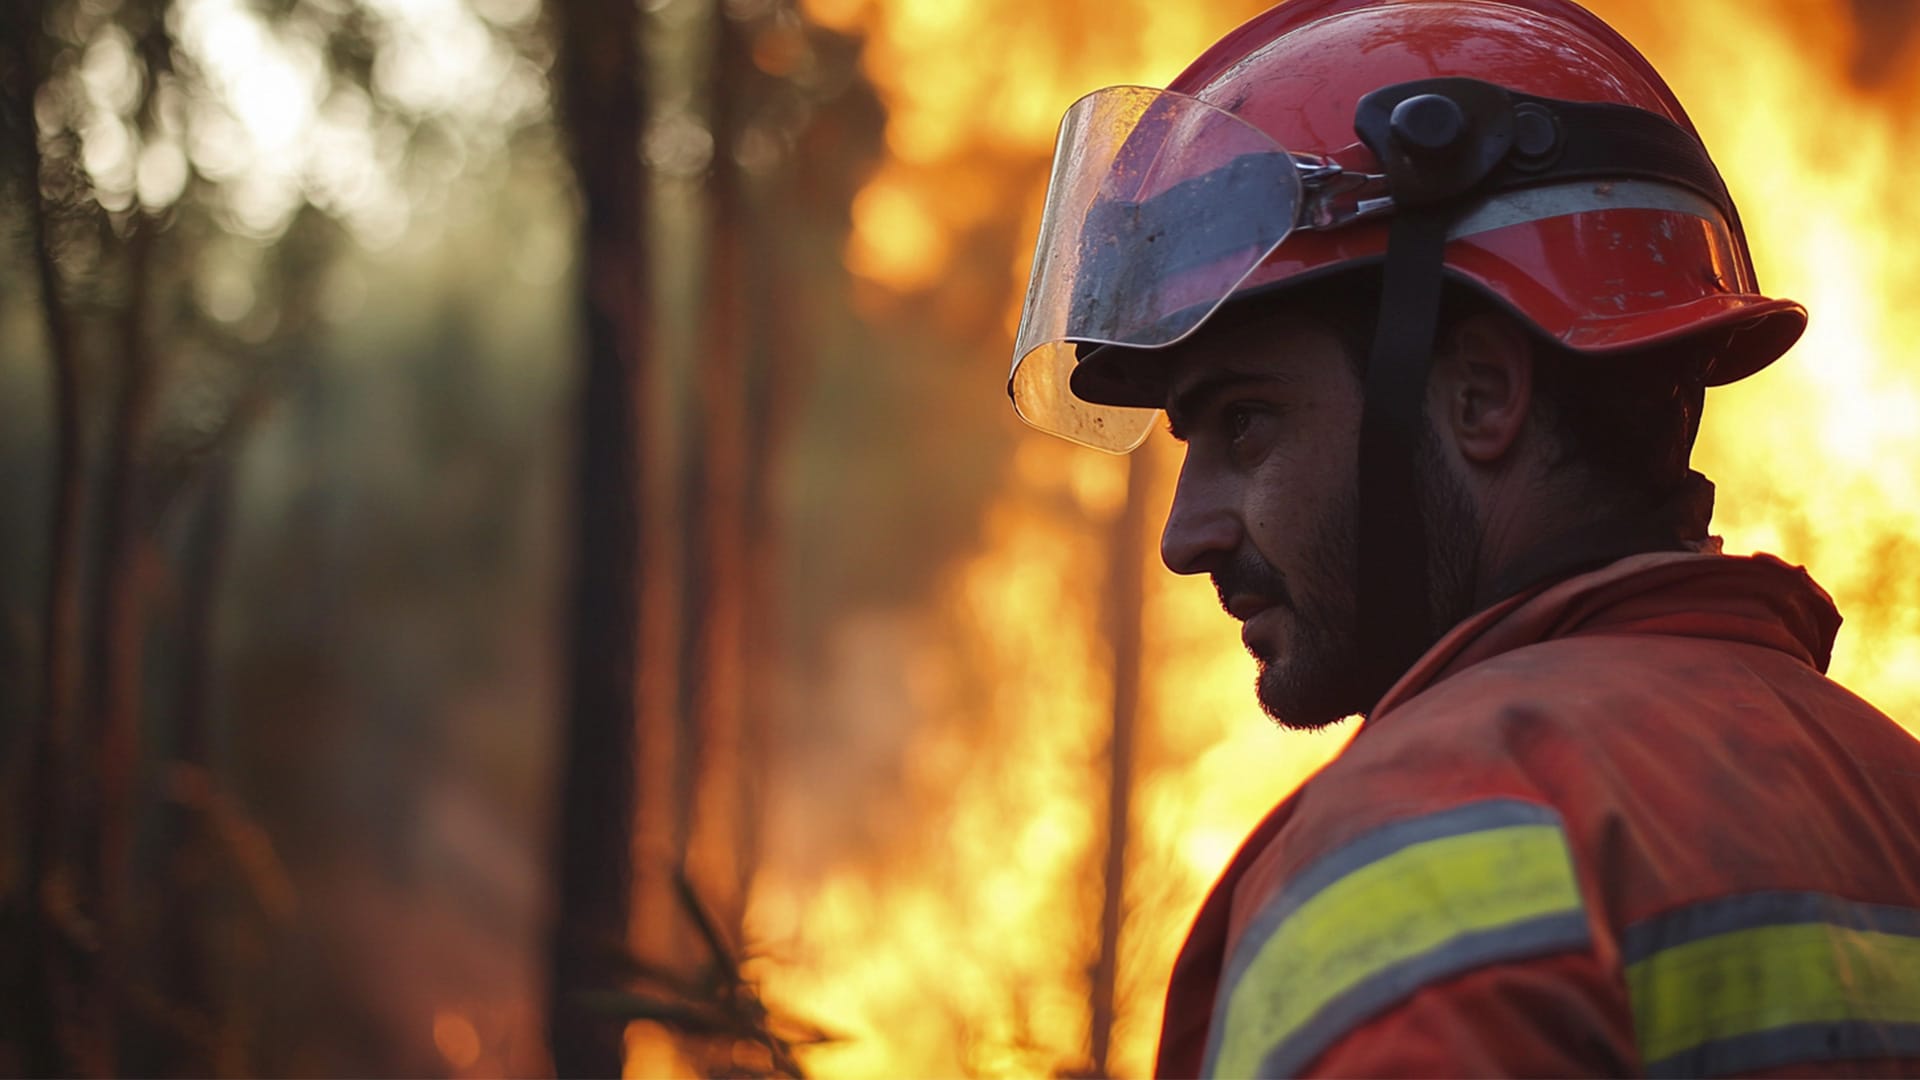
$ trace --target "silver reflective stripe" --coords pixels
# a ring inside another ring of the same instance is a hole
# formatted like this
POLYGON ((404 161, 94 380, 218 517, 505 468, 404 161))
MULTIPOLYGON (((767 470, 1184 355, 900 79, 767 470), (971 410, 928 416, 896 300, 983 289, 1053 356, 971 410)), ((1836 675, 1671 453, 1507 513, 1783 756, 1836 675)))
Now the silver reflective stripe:
POLYGON ((1214 1006, 1203 1077, 1295 1076, 1340 1039, 1423 988, 1475 969, 1590 947, 1590 930, 1562 821, 1552 807, 1518 800, 1494 798, 1390 823, 1362 835, 1307 865, 1261 908, 1240 934, 1214 1006))
POLYGON ((1639 180, 1602 181, 1584 180, 1533 188, 1497 195, 1482 203, 1455 224, 1448 234, 1451 240, 1507 227, 1587 211, 1614 209, 1662 210, 1689 214, 1711 223, 1723 236, 1730 232, 1723 216, 1711 201, 1689 190, 1659 182, 1639 180))
POLYGON ((1771 891, 1744 894, 1693 904, 1629 926, 1620 938, 1638 1045, 1649 1077, 1712 1077, 1815 1062, 1920 1056, 1920 909, 1855 901, 1826 893, 1771 891))
POLYGON ((1920 1024, 1895 1024, 1860 1021, 1835 1021, 1781 1026, 1754 1033, 1707 1043, 1644 1066, 1647 1076, 1656 1080, 1720 1077, 1813 1063, 1855 1063, 1854 1069, 1864 1074, 1858 1063, 1883 1062, 1889 1059, 1920 1058, 1920 1024))

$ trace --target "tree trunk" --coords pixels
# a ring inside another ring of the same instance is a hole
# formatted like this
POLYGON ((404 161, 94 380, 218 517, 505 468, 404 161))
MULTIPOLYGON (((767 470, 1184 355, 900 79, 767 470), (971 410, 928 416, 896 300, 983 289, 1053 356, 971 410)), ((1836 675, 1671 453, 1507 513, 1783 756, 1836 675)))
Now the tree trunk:
POLYGON ((148 540, 139 524, 139 458, 157 382, 148 328, 157 222, 138 214, 128 241, 129 302, 122 316, 119 381, 109 435, 87 679, 95 691, 91 729, 96 762, 88 891, 101 935, 88 1032, 108 1073, 118 1073, 119 1014, 131 965, 126 928, 126 910, 136 816, 145 613, 145 566, 148 540))
MULTIPOLYGON (((137 207, 132 214, 124 252, 126 302, 120 314, 117 389, 108 434, 87 684, 94 692, 91 733, 96 754, 89 891, 100 934, 88 1036, 106 1073, 121 1072, 122 1014, 135 965, 128 914, 138 814, 146 624, 147 569, 154 551, 142 517, 142 453, 159 384, 161 363, 153 322, 161 219, 137 207)), ((135 37, 141 93, 135 119, 143 137, 156 129, 154 109, 159 79, 171 69, 172 46, 165 23, 168 0, 141 0, 126 6, 123 18, 135 37)))
MULTIPOLYGON (((164 894, 166 938, 161 944, 163 989, 179 1014, 193 1021, 187 1030, 164 1032, 166 1040, 157 1050, 160 1073, 172 1076, 217 1076, 238 1055, 220 1042, 226 1037, 215 983, 208 918, 209 885, 215 853, 207 807, 177 791, 169 807, 169 862, 164 894)), ((214 786, 213 738, 218 632, 218 602, 232 520, 234 461, 224 452, 207 463, 199 506, 186 536, 179 611, 181 643, 173 785, 178 790, 197 779, 214 786)))
POLYGON ((1112 649, 1112 722, 1109 753, 1109 795, 1099 958, 1093 968, 1091 1051, 1096 1075, 1112 1076, 1110 1053, 1113 1028, 1116 1020, 1120 938, 1125 914, 1124 895, 1127 841, 1130 829, 1131 792, 1141 683, 1143 591, 1142 571, 1146 555, 1146 502, 1150 453, 1143 449, 1128 457, 1127 493, 1121 512, 1113 523, 1109 549, 1109 638, 1112 649))
POLYGON ((713 4, 713 49, 707 71, 710 127, 715 149, 706 189, 707 234, 703 324, 691 382, 695 401, 688 414, 683 462, 682 609, 679 696, 682 798, 688 822, 676 846, 679 859, 724 927, 737 935, 743 910, 741 764, 747 569, 745 461, 746 352, 758 311, 747 289, 749 208, 733 149, 741 134, 743 89, 756 77, 740 25, 717 2, 713 4))
MULTIPOLYGON (((802 175, 807 167, 789 156, 772 173, 743 177, 745 250, 759 255, 743 259, 743 289, 759 306, 747 329, 744 359, 745 506, 744 537, 746 565, 743 592, 753 606, 744 626, 742 648, 749 662, 744 673, 741 733, 741 888, 744 895, 761 860, 765 831, 764 811, 788 671, 782 562, 785 536, 780 516, 779 455, 802 410, 813 359, 807 348, 799 280, 815 268, 792 265, 791 250, 806 228, 793 226, 793 216, 805 209, 794 190, 819 181, 802 175)), ((792 10, 794 0, 779 0, 775 13, 792 10)))
POLYGON ((58 914, 71 906, 72 874, 69 809, 72 747, 78 710, 81 591, 80 535, 84 495, 79 367, 75 339, 52 243, 48 200, 42 193, 43 164, 34 101, 47 75, 41 3, 9 3, 0 37, 0 72, 4 73, 5 114, 23 202, 30 208, 28 220, 51 374, 53 452, 47 550, 48 572, 41 626, 39 717, 30 738, 30 765, 24 812, 26 843, 24 875, 24 1071, 31 1075, 70 1075, 76 1071, 75 956, 58 914))
POLYGON ((561 1077, 619 1076, 623 1059, 623 1023, 597 1015, 581 996, 617 986, 626 945, 632 882, 641 609, 644 356, 649 315, 645 227, 647 179, 640 156, 644 108, 638 10, 632 0, 552 0, 558 47, 554 71, 583 211, 580 236, 583 346, 573 498, 574 530, 569 604, 567 689, 556 867, 556 921, 552 930, 548 1028, 556 1074, 561 1077))

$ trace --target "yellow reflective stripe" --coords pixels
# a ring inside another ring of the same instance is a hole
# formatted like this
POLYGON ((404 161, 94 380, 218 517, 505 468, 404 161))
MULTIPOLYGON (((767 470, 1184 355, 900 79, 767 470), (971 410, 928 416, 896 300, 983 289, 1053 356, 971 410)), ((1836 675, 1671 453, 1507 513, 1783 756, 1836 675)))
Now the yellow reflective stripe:
POLYGON ((1653 1063, 1707 1044, 1795 1024, 1864 1021, 1875 1023, 1920 1023, 1920 938, 1847 928, 1823 922, 1744 929, 1670 947, 1628 967, 1626 974, 1643 1061, 1653 1063))
POLYGON ((1563 831, 1554 824, 1519 824, 1485 829, 1413 843, 1349 872, 1308 899, 1274 928, 1231 988, 1213 1075, 1238 1077, 1259 1074, 1275 1048, 1310 1027, 1319 1013, 1373 976, 1447 952, 1449 945, 1478 934, 1476 946, 1447 957, 1445 967, 1407 985, 1396 985, 1375 1004, 1382 1006, 1412 992, 1421 982, 1515 955, 1514 942, 1501 940, 1502 930, 1525 927, 1552 916, 1573 916, 1572 930, 1563 920, 1550 941, 1531 934, 1523 951, 1535 953, 1585 940, 1581 898, 1563 831))

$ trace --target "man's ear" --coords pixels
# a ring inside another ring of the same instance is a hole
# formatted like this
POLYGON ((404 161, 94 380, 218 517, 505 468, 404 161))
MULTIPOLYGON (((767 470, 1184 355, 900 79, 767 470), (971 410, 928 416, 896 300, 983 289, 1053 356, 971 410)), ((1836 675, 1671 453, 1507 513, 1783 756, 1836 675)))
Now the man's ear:
POLYGON ((1513 318, 1494 312, 1479 312, 1456 323, 1437 349, 1430 384, 1430 404, 1436 429, 1443 440, 1450 439, 1468 463, 1492 466, 1506 456, 1523 430, 1532 407, 1533 343, 1527 331, 1513 318))

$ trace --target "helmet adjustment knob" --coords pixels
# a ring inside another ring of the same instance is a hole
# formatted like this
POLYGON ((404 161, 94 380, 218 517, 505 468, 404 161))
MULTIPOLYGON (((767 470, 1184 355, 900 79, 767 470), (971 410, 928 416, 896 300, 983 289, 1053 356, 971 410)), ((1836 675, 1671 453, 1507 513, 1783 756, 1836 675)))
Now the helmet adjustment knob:
POLYGON ((1437 78, 1379 88, 1360 98, 1355 111, 1355 132, 1380 161, 1396 207, 1432 206, 1462 198, 1487 179, 1511 151, 1513 102, 1510 93, 1497 85, 1466 78, 1437 78))
POLYGON ((1419 154, 1436 154, 1453 148, 1467 131, 1467 120, 1461 106, 1450 98, 1439 94, 1427 93, 1410 97, 1393 106, 1389 124, 1394 141, 1407 150, 1419 154))
POLYGON ((1559 123, 1550 111, 1540 104, 1529 102, 1517 105, 1514 111, 1514 135, 1513 148, 1517 158, 1516 164, 1524 168, 1538 168, 1548 164, 1560 147, 1562 139, 1559 123))

